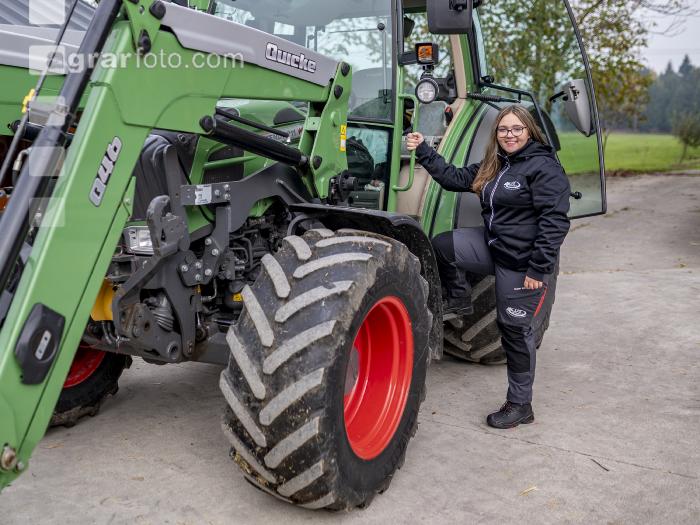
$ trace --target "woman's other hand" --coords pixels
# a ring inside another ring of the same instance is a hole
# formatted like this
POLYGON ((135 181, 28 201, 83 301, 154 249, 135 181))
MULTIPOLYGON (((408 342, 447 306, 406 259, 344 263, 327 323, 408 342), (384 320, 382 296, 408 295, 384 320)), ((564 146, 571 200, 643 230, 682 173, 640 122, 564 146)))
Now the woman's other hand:
POLYGON ((541 288, 543 286, 543 282, 541 281, 536 280, 527 276, 526 275, 524 283, 524 287, 527 289, 534 290, 541 288))
POLYGON ((424 138, 422 134, 418 132, 411 132, 406 135, 406 146, 408 151, 412 151, 416 149, 424 140, 424 138))

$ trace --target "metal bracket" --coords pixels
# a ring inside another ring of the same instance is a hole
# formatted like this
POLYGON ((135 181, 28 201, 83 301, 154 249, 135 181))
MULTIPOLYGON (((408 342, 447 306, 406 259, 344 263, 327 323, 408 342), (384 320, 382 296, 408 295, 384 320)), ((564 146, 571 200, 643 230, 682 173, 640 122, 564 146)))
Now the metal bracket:
POLYGON ((186 285, 191 286, 207 284, 217 275, 220 263, 228 247, 228 237, 230 232, 235 230, 229 230, 231 214, 231 206, 221 206, 216 208, 216 216, 215 227, 211 235, 207 236, 204 241, 204 252, 201 259, 196 260, 191 264, 184 263, 179 268, 182 280, 186 285))
POLYGON ((182 249, 183 239, 189 244, 189 237, 186 220, 182 217, 164 211, 171 201, 168 196, 158 196, 150 203, 147 214, 147 221, 155 255, 143 261, 143 266, 137 269, 116 293, 112 302, 112 310, 115 314, 114 322, 118 333, 130 339, 130 344, 149 350, 163 350, 159 354, 168 361, 180 361, 182 352, 189 356, 194 350, 195 337, 194 316, 191 311, 192 288, 183 285, 177 286, 178 281, 175 277, 180 267, 188 257, 195 258, 191 252, 182 249), (162 330, 158 325, 150 310, 141 304, 139 291, 149 286, 163 289, 172 306, 180 328, 181 336, 175 333, 162 330), (161 280, 169 283, 167 288, 161 280))
POLYGON ((155 41, 161 25, 160 21, 163 17, 167 9, 166 3, 161 0, 124 0, 123 4, 130 22, 134 46, 137 52, 142 55, 147 54, 151 49, 155 41))
POLYGON ((188 206, 218 204, 227 204, 230 209, 228 216, 228 231, 233 232, 239 229, 245 222, 251 207, 259 200, 269 197, 278 197, 287 204, 310 202, 312 199, 307 188, 296 170, 281 163, 276 163, 257 172, 239 181, 198 185, 184 185, 180 187, 181 205, 188 206))
POLYGON ((164 211, 170 204, 170 197, 163 195, 154 198, 149 205, 147 212, 147 222, 153 246, 154 254, 160 257, 166 257, 175 253, 182 244, 183 238, 186 242, 185 250, 189 245, 189 237, 186 220, 181 216, 164 211))

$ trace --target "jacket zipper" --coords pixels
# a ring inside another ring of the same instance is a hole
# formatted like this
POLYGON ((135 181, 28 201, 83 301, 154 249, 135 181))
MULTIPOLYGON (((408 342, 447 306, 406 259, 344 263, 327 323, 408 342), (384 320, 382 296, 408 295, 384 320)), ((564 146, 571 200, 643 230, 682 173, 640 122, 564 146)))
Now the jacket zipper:
MULTIPOLYGON (((488 224, 489 231, 491 231, 492 225, 493 220, 495 211, 493 205, 493 200, 494 194, 497 188, 502 175, 506 173, 510 167, 510 163, 506 157, 506 164, 505 166, 498 175, 493 188, 490 195, 490 199, 491 215, 489 221, 489 226, 488 224)), ((497 239, 494 238, 488 242, 489 245, 497 239)))

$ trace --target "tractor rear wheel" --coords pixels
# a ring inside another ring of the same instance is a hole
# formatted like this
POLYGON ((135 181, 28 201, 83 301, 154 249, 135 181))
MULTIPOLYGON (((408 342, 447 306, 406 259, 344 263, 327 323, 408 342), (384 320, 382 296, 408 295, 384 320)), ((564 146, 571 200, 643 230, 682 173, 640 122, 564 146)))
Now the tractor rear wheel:
MULTIPOLYGON (((506 357, 500 341, 500 334, 496 321, 495 276, 486 276, 474 283, 472 289, 472 301, 474 308, 473 314, 452 319, 445 322, 444 329, 444 351, 450 355, 471 362, 490 365, 505 364, 506 357)), ((558 263, 548 285, 546 298, 541 311, 542 320, 537 326, 537 349, 541 344, 545 333, 549 325, 550 314, 554 302, 556 285, 559 268, 558 263)))
POLYGON ((232 446, 231 456, 253 485, 283 500, 309 508, 338 510, 367 506, 375 495, 387 489, 395 470, 402 465, 408 442, 416 431, 419 406, 424 396, 426 370, 429 360, 428 339, 432 318, 427 306, 428 284, 420 275, 420 263, 403 244, 384 236, 349 230, 333 231, 321 229, 286 238, 278 254, 263 257, 260 277, 243 291, 244 309, 236 325, 229 330, 227 338, 231 351, 228 368, 221 373, 220 385, 228 404, 222 426, 232 446))
POLYGON ((93 416, 97 414, 102 403, 107 396, 116 394, 118 387, 118 380, 124 369, 131 363, 128 356, 95 350, 82 342, 77 351, 52 416, 50 426, 61 426, 73 427, 81 417, 88 415, 93 416))

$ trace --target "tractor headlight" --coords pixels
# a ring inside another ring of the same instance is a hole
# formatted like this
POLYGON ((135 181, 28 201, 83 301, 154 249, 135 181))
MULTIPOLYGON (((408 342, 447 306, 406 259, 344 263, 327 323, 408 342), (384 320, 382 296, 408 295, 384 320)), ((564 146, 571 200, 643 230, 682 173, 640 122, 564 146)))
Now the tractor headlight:
POLYGON ((123 233, 124 239, 129 253, 140 255, 153 255, 153 250, 152 241, 149 230, 147 226, 132 226, 125 229, 123 233))
POLYGON ((418 83, 415 90, 416 97, 423 104, 428 104, 433 102, 437 97, 439 87, 436 81, 431 76, 424 76, 418 83))

